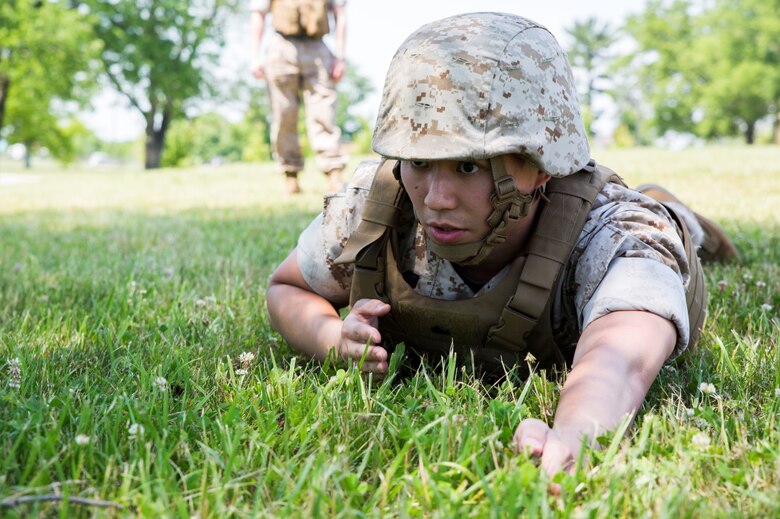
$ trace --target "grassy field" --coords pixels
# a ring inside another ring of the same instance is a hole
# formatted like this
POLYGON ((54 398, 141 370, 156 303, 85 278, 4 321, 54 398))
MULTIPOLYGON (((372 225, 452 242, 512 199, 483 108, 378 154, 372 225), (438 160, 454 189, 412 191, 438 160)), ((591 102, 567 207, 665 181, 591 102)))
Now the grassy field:
POLYGON ((303 196, 284 196, 281 179, 271 164, 144 172, 120 168, 103 170, 42 168, 23 172, 16 163, 0 163, 0 516, 293 517, 515 517, 778 517, 780 507, 780 148, 719 147, 684 151, 630 150, 594 153, 597 159, 621 173, 630 184, 651 181, 666 185, 697 210, 720 222, 733 236, 742 253, 741 262, 709 268, 710 313, 700 346, 683 362, 664 368, 627 438, 615 435, 571 476, 559 476, 563 495, 549 496, 546 479, 531 460, 510 450, 510 439, 519 420, 529 416, 551 419, 561 382, 538 373, 526 382, 487 388, 457 371, 423 371, 401 384, 362 377, 352 369, 314 365, 296 357, 266 323, 264 296, 268 276, 321 205, 325 180, 312 170, 303 175, 303 196))

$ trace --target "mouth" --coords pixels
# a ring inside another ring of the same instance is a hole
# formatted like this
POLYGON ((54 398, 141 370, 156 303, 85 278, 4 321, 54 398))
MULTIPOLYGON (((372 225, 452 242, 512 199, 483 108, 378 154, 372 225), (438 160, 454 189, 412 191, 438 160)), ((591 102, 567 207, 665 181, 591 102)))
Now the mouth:
POLYGON ((466 232, 467 230, 444 223, 432 222, 424 225, 425 230, 427 235, 436 242, 442 244, 447 244, 456 242, 460 240, 466 232))

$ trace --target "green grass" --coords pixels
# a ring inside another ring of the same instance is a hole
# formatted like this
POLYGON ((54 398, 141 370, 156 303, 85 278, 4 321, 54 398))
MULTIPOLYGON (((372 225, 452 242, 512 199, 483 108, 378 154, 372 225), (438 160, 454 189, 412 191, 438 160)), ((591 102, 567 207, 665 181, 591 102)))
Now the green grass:
POLYGON ((106 501, 122 509, 63 501, 20 502, 0 508, 0 516, 332 517, 502 517, 506 516, 641 517, 771 517, 780 515, 780 222, 780 148, 719 147, 685 151, 631 150, 593 153, 599 161, 620 172, 629 183, 659 182, 733 233, 743 257, 739 263, 709 268, 710 314, 700 346, 683 362, 664 368, 627 439, 604 438, 605 446, 571 476, 561 476, 562 497, 548 496, 546 479, 532 461, 509 448, 514 428, 523 417, 552 418, 560 382, 538 373, 526 383, 508 382, 490 389, 454 370, 420 372, 404 382, 379 382, 338 366, 317 366, 297 357, 267 325, 263 295, 269 274, 295 243, 298 234, 320 208, 325 179, 311 169, 303 177, 304 196, 285 197, 281 178, 270 164, 150 172, 39 169, 27 172, 0 161, 0 498, 4 503, 51 494, 106 501), (19 359, 19 388, 13 387, 13 359, 19 359), (241 352, 254 353, 242 376, 241 352), (702 392, 701 384, 712 384, 715 393, 702 392))

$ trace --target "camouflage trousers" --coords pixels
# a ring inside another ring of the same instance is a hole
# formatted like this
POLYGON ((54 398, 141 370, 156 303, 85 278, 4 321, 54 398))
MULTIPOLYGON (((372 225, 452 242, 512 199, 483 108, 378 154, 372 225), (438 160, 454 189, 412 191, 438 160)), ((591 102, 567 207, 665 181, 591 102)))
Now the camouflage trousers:
POLYGON ((269 42, 266 71, 272 114, 271 137, 275 157, 283 172, 297 172, 303 169, 304 161, 300 149, 298 130, 298 116, 301 99, 305 107, 305 118, 310 144, 315 153, 318 167, 324 172, 343 169, 347 160, 340 150, 340 131, 335 122, 335 112, 337 101, 337 92, 330 77, 334 56, 322 40, 303 38, 287 38, 275 33, 269 42))

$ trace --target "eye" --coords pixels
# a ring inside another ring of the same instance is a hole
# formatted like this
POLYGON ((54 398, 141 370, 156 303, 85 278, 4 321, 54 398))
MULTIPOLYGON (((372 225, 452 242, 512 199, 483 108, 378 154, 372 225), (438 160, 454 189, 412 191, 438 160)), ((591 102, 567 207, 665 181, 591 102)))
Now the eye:
POLYGON ((458 168, 460 172, 469 175, 473 175, 479 172, 481 169, 480 165, 474 162, 464 161, 459 164, 458 168))
POLYGON ((424 168, 428 166, 428 162, 427 161, 417 160, 410 160, 409 163, 413 168, 424 168))

